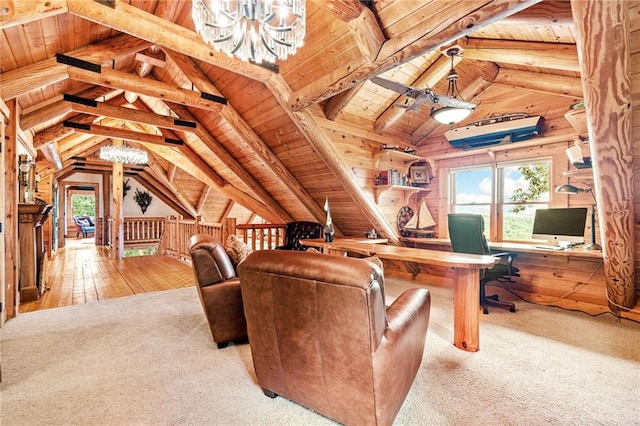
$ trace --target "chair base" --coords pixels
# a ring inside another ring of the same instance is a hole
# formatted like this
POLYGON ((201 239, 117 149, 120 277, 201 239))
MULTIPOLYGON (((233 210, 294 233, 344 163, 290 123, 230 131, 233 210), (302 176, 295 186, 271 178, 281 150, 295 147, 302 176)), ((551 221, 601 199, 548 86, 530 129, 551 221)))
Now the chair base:
POLYGON ((217 343, 218 350, 219 349, 223 349, 230 345, 231 344, 235 345, 244 344, 248 343, 248 338, 243 338, 245 339, 241 339, 233 341, 229 341, 217 343))
POLYGON ((277 394, 267 389, 265 389, 263 388, 262 390, 265 396, 266 395, 268 397, 273 399, 274 398, 278 396, 277 394))
POLYGON ((483 308, 483 314, 489 314, 488 307, 489 305, 504 308, 508 308, 510 312, 516 313, 515 304, 510 302, 500 301, 498 295, 493 295, 489 296, 485 296, 481 301, 481 304, 483 308))

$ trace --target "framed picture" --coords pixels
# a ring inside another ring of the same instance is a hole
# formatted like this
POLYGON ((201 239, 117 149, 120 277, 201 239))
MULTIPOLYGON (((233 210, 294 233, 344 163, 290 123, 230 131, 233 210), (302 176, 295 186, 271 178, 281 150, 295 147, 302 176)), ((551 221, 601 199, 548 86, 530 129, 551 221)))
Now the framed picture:
POLYGON ((430 180, 429 170, 427 166, 412 166, 410 169, 410 177, 412 184, 420 184, 418 185, 429 184, 430 180))

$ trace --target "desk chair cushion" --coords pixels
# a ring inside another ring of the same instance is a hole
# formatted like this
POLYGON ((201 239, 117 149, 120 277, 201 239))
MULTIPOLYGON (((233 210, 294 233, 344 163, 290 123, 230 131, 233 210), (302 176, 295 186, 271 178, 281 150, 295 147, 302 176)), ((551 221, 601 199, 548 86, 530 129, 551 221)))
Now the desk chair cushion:
POLYGON ((481 215, 473 214, 458 213, 448 215, 448 220, 449 234, 453 251, 455 252, 482 255, 491 255, 500 258, 503 262, 496 263, 493 267, 480 271, 481 289, 480 300, 485 314, 488 313, 487 305, 491 304, 497 306, 509 308, 510 312, 515 312, 515 305, 508 303, 499 301, 497 295, 487 296, 485 291, 486 283, 493 281, 503 282, 504 281, 510 281, 511 277, 519 276, 519 269, 513 266, 513 261, 517 254, 515 253, 504 252, 496 253, 491 251, 484 235, 484 220, 481 215))

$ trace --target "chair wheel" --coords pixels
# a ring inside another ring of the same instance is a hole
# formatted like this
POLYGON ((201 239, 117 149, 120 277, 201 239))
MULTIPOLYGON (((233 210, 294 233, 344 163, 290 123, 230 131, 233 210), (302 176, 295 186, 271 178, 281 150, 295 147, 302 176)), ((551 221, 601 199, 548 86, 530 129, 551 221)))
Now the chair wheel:
POLYGON ((268 397, 273 399, 274 398, 278 395, 277 394, 269 390, 263 388, 262 390, 265 396, 266 395, 268 397))
POLYGON ((484 308, 483 310, 483 314, 487 315, 488 314, 489 314, 488 308, 484 308))
POLYGON ((516 311, 515 307, 511 307, 509 310, 510 312, 515 313, 516 311))

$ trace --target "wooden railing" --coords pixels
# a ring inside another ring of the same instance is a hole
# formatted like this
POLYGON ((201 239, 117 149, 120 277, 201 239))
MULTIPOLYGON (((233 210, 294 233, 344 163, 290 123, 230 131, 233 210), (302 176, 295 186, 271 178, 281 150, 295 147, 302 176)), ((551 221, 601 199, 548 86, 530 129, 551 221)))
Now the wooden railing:
MULTIPOLYGON (((236 235, 254 250, 270 250, 284 244, 285 232, 285 224, 246 224, 236 225, 235 217, 228 219, 223 223, 206 222, 195 219, 186 219, 172 216, 165 218, 156 217, 150 218, 144 218, 140 217, 124 219, 124 243, 126 247, 133 248, 158 244, 158 253, 172 256, 190 263, 189 244, 189 239, 192 235, 199 234, 211 235, 225 245, 229 235, 236 235)), ((106 245, 110 245, 112 220, 105 221, 106 229, 106 245)))
POLYGON ((285 232, 285 224, 242 224, 236 226, 236 233, 243 241, 251 246, 252 250, 266 250, 273 249, 284 244, 285 232))
POLYGON ((189 246, 188 240, 192 235, 199 234, 205 234, 210 235, 221 241, 223 240, 223 223, 202 222, 197 217, 195 220, 172 217, 165 219, 165 233, 159 248, 159 253, 170 255, 182 260, 190 261, 189 246))
MULTIPOLYGON (((137 246, 139 247, 157 244, 162 240, 165 227, 166 218, 162 217, 135 217, 133 218, 124 218, 123 225, 123 241, 125 246, 130 247, 137 246)), ((104 245, 112 246, 111 235, 111 229, 113 225, 112 217, 103 222, 105 226, 104 235, 102 232, 101 226, 97 226, 96 231, 96 244, 98 244, 98 232, 105 236, 104 245)), ((99 222, 102 226, 103 220, 99 219, 99 222)))

